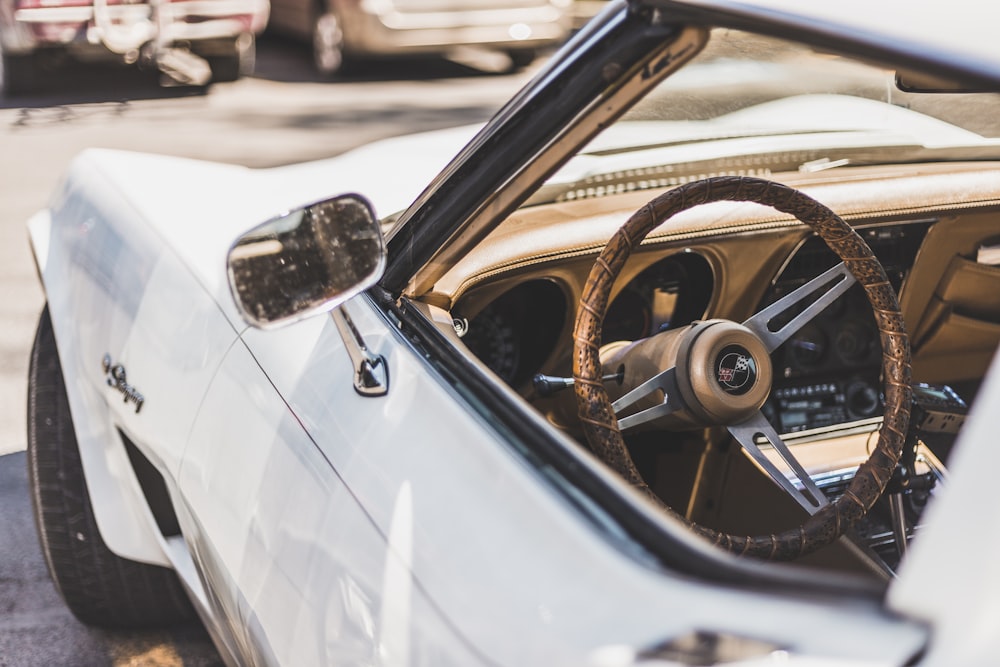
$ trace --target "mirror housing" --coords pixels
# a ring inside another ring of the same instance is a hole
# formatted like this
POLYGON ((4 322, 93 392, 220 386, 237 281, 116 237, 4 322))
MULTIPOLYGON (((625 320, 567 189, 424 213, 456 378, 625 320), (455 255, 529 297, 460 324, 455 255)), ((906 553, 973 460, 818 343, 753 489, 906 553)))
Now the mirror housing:
POLYGON ((290 211, 255 228, 238 239, 228 252, 228 273, 231 291, 243 317, 250 325, 260 328, 276 327, 329 311, 374 284, 381 278, 386 262, 386 247, 378 221, 369 202, 358 195, 347 194, 290 211))

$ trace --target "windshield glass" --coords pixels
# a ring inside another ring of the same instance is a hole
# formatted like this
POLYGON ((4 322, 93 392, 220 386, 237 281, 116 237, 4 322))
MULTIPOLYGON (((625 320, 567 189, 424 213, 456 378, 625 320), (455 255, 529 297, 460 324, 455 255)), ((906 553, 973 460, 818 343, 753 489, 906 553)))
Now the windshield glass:
POLYGON ((693 178, 723 174, 771 177, 780 172, 807 172, 847 166, 917 162, 1000 159, 1000 94, 904 92, 896 85, 896 71, 817 51, 804 45, 732 30, 716 29, 702 54, 663 82, 613 126, 601 134, 538 191, 528 204, 578 199, 640 189, 669 187, 693 178))

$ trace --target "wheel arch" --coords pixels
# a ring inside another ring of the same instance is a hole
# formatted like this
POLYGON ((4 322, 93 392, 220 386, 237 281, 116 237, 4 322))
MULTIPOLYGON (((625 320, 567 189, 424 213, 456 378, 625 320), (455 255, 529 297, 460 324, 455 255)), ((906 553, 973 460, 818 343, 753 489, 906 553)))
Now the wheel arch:
POLYGON ((162 513, 151 508, 127 449, 123 433, 115 426, 113 416, 96 392, 87 391, 85 382, 63 362, 69 357, 63 351, 64 345, 60 341, 72 337, 64 318, 53 316, 50 304, 48 310, 56 343, 56 351, 62 369, 64 384, 86 484, 95 520, 102 539, 110 551, 121 558, 174 569, 166 551, 164 535, 158 530, 157 515, 162 513))
MULTIPOLYGON (((52 274, 61 272, 59 257, 53 257, 57 250, 52 244, 53 220, 50 210, 42 210, 27 222, 31 252, 42 288, 46 305, 42 315, 50 318, 82 466, 96 522, 102 538, 115 555, 131 560, 173 568, 167 555, 162 535, 157 531, 155 517, 148 504, 108 405, 97 392, 95 384, 85 378, 79 365, 71 362, 81 357, 73 348, 76 338, 73 334, 74 316, 71 306, 73 295, 59 286, 67 284, 52 274)), ((100 358, 92 361, 96 372, 100 372, 100 358)))

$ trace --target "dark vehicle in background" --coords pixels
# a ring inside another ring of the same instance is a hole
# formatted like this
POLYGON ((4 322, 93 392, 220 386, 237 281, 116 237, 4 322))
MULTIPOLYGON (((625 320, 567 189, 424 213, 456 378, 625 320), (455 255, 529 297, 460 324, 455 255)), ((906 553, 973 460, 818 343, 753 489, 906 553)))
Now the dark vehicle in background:
POLYGON ((267 22, 269 8, 267 0, 148 0, 137 2, 126 0, 0 0, 0 90, 8 94, 25 92, 38 88, 46 76, 68 58, 86 62, 119 62, 158 69, 164 76, 164 82, 186 85, 204 85, 212 81, 232 81, 253 69, 255 35, 262 31, 267 22))
POLYGON ((350 58, 366 58, 415 54, 449 54, 461 49, 475 48, 506 53, 511 58, 511 69, 529 65, 539 50, 562 42, 568 35, 571 25, 571 0, 272 0, 269 28, 275 32, 311 43, 316 70, 326 76, 336 74, 350 58))

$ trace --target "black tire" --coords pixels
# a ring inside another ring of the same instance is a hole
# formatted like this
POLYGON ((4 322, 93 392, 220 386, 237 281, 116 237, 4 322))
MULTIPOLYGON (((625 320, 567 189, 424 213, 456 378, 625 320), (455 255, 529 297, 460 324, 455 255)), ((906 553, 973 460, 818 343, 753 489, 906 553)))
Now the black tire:
POLYGON ((521 49, 519 50, 512 50, 508 51, 508 55, 511 61, 511 72, 519 71, 529 66, 537 59, 538 55, 537 51, 533 49, 521 49))
POLYGON ((235 82, 242 77, 252 74, 255 68, 256 56, 256 44, 252 35, 246 35, 233 41, 218 53, 204 55, 212 71, 212 83, 235 82), (244 45, 241 40, 247 40, 244 45))
POLYGON ((34 517, 43 555, 56 588, 73 614, 84 623, 111 628, 143 628, 168 626, 195 619, 194 611, 175 573, 170 569, 127 560, 112 553, 103 541, 96 524, 82 467, 49 313, 47 306, 41 315, 30 359, 27 418, 28 440, 27 453, 28 477, 34 517))
POLYGON ((232 82, 239 79, 241 75, 241 64, 239 56, 214 56, 206 59, 208 62, 212 72, 212 83, 218 83, 232 82))
POLYGON ((38 74, 35 54, 28 53, 15 55, 7 54, 0 55, 0 90, 7 97, 36 91, 38 84, 38 74))

